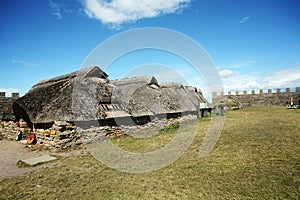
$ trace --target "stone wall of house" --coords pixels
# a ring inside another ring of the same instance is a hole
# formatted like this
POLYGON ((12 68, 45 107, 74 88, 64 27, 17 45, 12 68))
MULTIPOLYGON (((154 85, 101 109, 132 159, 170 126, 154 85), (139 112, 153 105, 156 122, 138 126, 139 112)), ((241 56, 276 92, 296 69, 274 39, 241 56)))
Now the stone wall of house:
POLYGON ((197 116, 193 115, 186 115, 181 117, 168 119, 164 118, 165 119, 160 119, 156 118, 152 120, 152 121, 148 123, 143 125, 129 126, 121 125, 123 126, 106 126, 92 127, 87 129, 83 129, 79 128, 77 129, 81 136, 80 142, 87 143, 89 143, 95 141, 102 141, 111 138, 113 139, 121 137, 128 134, 134 137, 148 137, 158 133, 163 127, 166 127, 187 121, 195 119, 197 119, 197 116))
POLYGON ((76 130, 78 128, 72 123, 60 121, 56 121, 51 127, 46 129, 38 128, 34 131, 37 138, 37 143, 41 145, 45 145, 51 147, 59 148, 61 149, 70 147, 82 144, 80 141, 80 136, 76 130))
POLYGON ((197 118, 197 115, 186 115, 181 117, 168 119, 164 118, 165 119, 156 118, 151 120, 150 122, 143 125, 129 125, 113 126, 103 125, 99 126, 99 124, 95 126, 81 128, 76 126, 73 122, 58 121, 48 124, 28 124, 21 118, 17 123, 12 107, 14 101, 19 98, 19 94, 15 93, 10 97, 6 97, 4 93, 0 93, 0 110, 1 114, 0 119, 1 125, 0 130, 0 134, 6 138, 11 140, 15 140, 19 131, 22 131, 22 140, 27 140, 29 134, 34 133, 36 137, 37 144, 53 148, 61 149, 81 145, 87 141, 96 140, 100 138, 102 139, 115 138, 123 136, 128 133, 139 134, 146 133, 146 130, 155 128, 158 132, 161 127, 167 126, 193 118, 197 118))
POLYGON ((20 125, 13 121, 2 121, 1 124, 0 134, 1 134, 6 138, 11 140, 15 140, 20 130, 22 131, 22 140, 27 140, 30 133, 34 133, 36 136, 37 144, 61 149, 66 148, 73 146, 83 144, 80 141, 80 136, 76 130, 77 127, 73 124, 66 122, 61 122, 59 121, 54 123, 50 128, 44 129, 39 128, 35 129, 30 128, 25 121, 21 119, 18 123, 20 125))
POLYGON ((22 120, 21 120, 17 123, 14 121, 2 121, 1 124, 0 134, 4 135, 7 139, 15 139, 18 134, 18 133, 21 129, 23 137, 23 138, 27 138, 28 136, 31 132, 31 128, 28 127, 27 123, 22 120))
POLYGON ((212 96, 213 98, 213 102, 218 102, 225 98, 237 100, 241 105, 242 106, 285 106, 288 102, 289 104, 292 97, 294 99, 294 103, 296 106, 299 105, 300 97, 300 87, 296 87, 292 92, 290 88, 286 88, 284 92, 279 89, 274 90, 270 89, 269 88, 266 92, 262 89, 260 89, 258 93, 254 90, 252 90, 250 94, 246 91, 237 91, 234 93, 230 91, 226 94, 222 93, 218 93, 214 92, 212 96))
POLYGON ((15 100, 19 98, 19 93, 12 93, 11 97, 7 97, 5 92, 0 92, 0 120, 7 120, 5 121, 15 120, 15 114, 14 116, 12 105, 15 100))
POLYGON ((77 127, 72 123, 65 122, 59 121, 55 122, 50 128, 44 129, 38 128, 40 129, 31 130, 24 121, 20 120, 19 126, 13 121, 6 121, 2 122, 3 127, 0 132, 3 136, 14 141, 20 129, 23 131, 23 140, 26 140, 29 134, 34 132, 36 136, 37 140, 37 144, 46 146, 51 148, 62 149, 82 145, 85 143, 113 138, 111 139, 122 137, 127 134, 134 135, 140 137, 147 136, 147 134, 155 132, 158 133, 161 128, 197 118, 197 116, 193 115, 186 115, 181 117, 168 119, 161 119, 155 118, 150 122, 144 125, 128 126, 123 125, 121 126, 91 126, 93 127, 82 129, 84 128, 77 127), (149 132, 149 130, 153 130, 149 132))

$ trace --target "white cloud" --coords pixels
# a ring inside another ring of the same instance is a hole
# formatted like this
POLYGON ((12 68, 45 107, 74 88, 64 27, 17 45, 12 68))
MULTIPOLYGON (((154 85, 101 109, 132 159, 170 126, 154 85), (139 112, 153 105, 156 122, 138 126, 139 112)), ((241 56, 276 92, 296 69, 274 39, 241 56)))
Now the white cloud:
POLYGON ((38 66, 38 64, 26 61, 22 60, 12 60, 12 63, 25 65, 26 66, 38 66))
POLYGON ((11 93, 18 93, 22 90, 20 89, 14 88, 10 88, 0 87, 0 92, 5 92, 6 93, 6 97, 11 97, 11 93))
POLYGON ((253 89, 259 89, 264 87, 264 83, 262 83, 260 78, 258 77, 256 73, 251 73, 253 74, 241 75, 231 77, 224 79, 223 77, 223 83, 225 92, 228 91, 241 91, 245 90, 249 91, 253 89))
POLYGON ((219 71, 219 74, 221 78, 226 78, 239 75, 240 73, 240 72, 226 69, 224 70, 219 71))
POLYGON ((250 17, 251 16, 246 16, 242 18, 239 22, 241 24, 247 23, 249 21, 250 17))
POLYGON ((295 67, 297 68, 293 68, 282 70, 267 74, 265 78, 268 85, 278 88, 287 87, 293 87, 300 86, 300 67, 295 67))
POLYGON ((295 62, 294 67, 300 67, 300 62, 296 63, 295 62))
POLYGON ((65 14, 67 13, 68 14, 72 12, 71 10, 67 9, 65 5, 60 4, 56 3, 52 0, 49 0, 48 6, 49 6, 52 16, 53 14, 56 18, 57 19, 61 19, 62 17, 63 12, 65 14))
POLYGON ((266 89, 284 88, 288 87, 292 88, 299 87, 300 85, 300 67, 296 67, 291 68, 277 71, 263 75, 259 75, 258 73, 242 74, 241 74, 234 76, 227 76, 226 78, 222 77, 225 92, 230 91, 238 91, 242 92, 243 90, 247 90, 249 93, 251 90, 266 89))
POLYGON ((84 0, 85 11, 87 15, 91 18, 98 19, 104 24, 108 24, 113 27, 117 27, 126 22, 133 22, 145 18, 151 18, 156 17, 163 14, 175 13, 179 11, 188 6, 191 0, 109 0, 111 1, 105 0, 84 0))
POLYGON ((256 61, 254 60, 245 60, 247 61, 243 61, 231 64, 224 65, 220 65, 219 64, 218 69, 236 69, 245 68, 250 66, 256 63, 256 61))

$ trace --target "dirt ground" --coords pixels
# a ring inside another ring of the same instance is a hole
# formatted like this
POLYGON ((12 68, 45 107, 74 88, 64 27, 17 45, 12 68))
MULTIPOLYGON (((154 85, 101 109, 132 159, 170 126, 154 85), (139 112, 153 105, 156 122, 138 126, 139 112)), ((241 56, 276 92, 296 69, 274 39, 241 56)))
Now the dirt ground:
POLYGON ((38 166, 28 167, 18 167, 17 164, 19 160, 45 155, 57 155, 63 157, 72 156, 70 155, 78 154, 79 150, 74 151, 70 152, 64 152, 56 153, 50 150, 33 150, 32 148, 26 147, 26 145, 16 141, 3 139, 4 140, 0 140, 0 181, 7 178, 11 178, 19 176, 25 176, 34 171, 38 171, 46 167, 48 167, 56 164, 61 161, 56 161, 39 165, 38 166))

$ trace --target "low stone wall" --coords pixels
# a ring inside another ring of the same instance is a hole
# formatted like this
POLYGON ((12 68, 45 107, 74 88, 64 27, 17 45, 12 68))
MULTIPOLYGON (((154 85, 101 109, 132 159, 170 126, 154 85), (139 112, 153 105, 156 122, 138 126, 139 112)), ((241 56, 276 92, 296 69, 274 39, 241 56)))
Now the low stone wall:
POLYGON ((11 140, 15 140, 17 136, 19 131, 22 130, 22 140, 27 139, 30 133, 35 133, 38 145, 44 145, 49 147, 62 148, 66 148, 77 145, 81 144, 80 140, 80 135, 78 134, 74 125, 66 122, 55 122, 50 129, 39 129, 33 130, 27 126, 27 125, 24 121, 20 121, 18 126, 16 122, 12 121, 4 121, 0 123, 2 124, 2 128, 0 133, 6 138, 11 140))
POLYGON ((0 134, 1 133, 3 135, 8 139, 15 139, 20 129, 15 123, 14 121, 2 121, 1 124, 2 126, 0 134))
POLYGON ((0 133, 6 137, 7 139, 11 139, 15 140, 17 136, 19 131, 22 130, 22 132, 23 138, 27 138, 28 136, 31 132, 31 130, 24 121, 20 121, 18 125, 15 121, 2 121, 1 124, 1 131, 0 133))
POLYGON ((229 90, 228 94, 220 93, 222 94, 213 93, 213 102, 218 102, 225 98, 229 99, 238 100, 242 107, 243 106, 285 106, 287 102, 289 103, 291 98, 295 99, 294 100, 294 105, 298 105, 300 100, 300 87, 296 87, 294 92, 291 91, 290 88, 286 88, 286 92, 280 92, 282 91, 278 88, 274 94, 272 89, 268 89, 266 94, 265 92, 264 94, 264 90, 260 89, 258 94, 253 90, 249 95, 246 90, 241 93, 237 91, 236 92, 234 96, 229 90))
POLYGON ((80 140, 80 135, 76 132, 77 127, 73 124, 71 123, 58 121, 53 124, 51 128, 47 129, 36 129, 35 132, 37 139, 37 143, 41 145, 52 146, 50 147, 61 148, 66 148, 81 144, 80 140))
POLYGON ((130 134, 138 136, 143 136, 143 134, 147 135, 147 130, 152 130, 151 133, 153 133, 153 128, 157 134, 161 128, 197 118, 197 116, 193 115, 187 115, 182 117, 167 119, 161 119, 155 118, 150 122, 146 124, 142 125, 130 126, 109 126, 91 127, 87 129, 76 127, 74 123, 63 122, 59 121, 54 123, 49 129, 37 129, 33 131, 29 128, 25 126, 24 122, 20 123, 20 126, 18 127, 15 122, 11 121, 1 122, 5 126, 0 133, 5 137, 14 141, 20 129, 21 129, 25 132, 22 139, 27 139, 28 135, 33 132, 36 134, 37 144, 59 149, 63 149, 80 145, 90 142, 90 141, 105 140, 109 138, 115 138, 122 137, 126 134, 130 134))
POLYGON ((125 126, 123 125, 119 127, 117 126, 110 126, 92 127, 88 129, 84 129, 78 128, 77 129, 81 136, 81 140, 83 143, 87 143, 100 140, 102 141, 107 139, 110 138, 116 138, 124 136, 126 134, 134 135, 138 137, 149 136, 148 134, 156 134, 164 127, 168 127, 168 126, 198 118, 194 115, 187 115, 185 116, 176 118, 166 119, 160 119, 156 118, 152 120, 152 121, 148 123, 143 125, 129 126, 125 126))

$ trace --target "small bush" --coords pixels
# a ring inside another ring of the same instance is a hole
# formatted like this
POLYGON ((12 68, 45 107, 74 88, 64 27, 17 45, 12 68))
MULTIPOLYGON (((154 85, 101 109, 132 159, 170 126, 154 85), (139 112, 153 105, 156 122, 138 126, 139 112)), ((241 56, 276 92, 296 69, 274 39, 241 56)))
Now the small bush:
POLYGON ((237 107, 238 105, 235 101, 231 100, 227 100, 226 105, 228 107, 237 107))
POLYGON ((170 126, 163 127, 160 131, 160 133, 171 133, 177 131, 179 127, 179 122, 177 122, 177 123, 169 125, 170 126))

